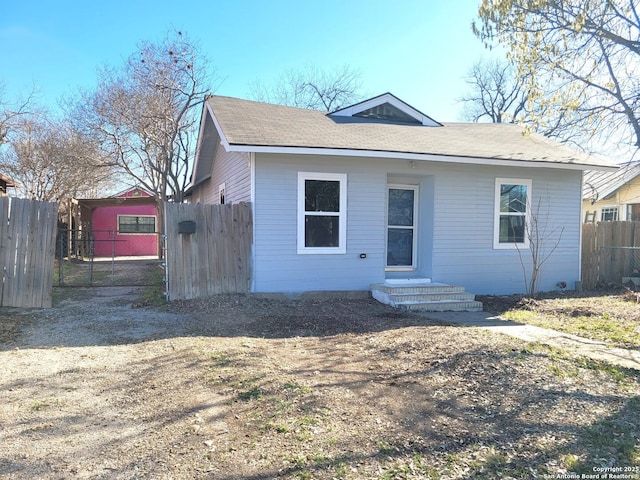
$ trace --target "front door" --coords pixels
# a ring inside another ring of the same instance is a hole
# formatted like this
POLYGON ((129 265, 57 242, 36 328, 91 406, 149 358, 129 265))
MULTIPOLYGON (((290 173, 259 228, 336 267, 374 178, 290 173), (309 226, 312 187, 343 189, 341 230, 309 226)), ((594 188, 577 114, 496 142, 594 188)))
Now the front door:
POLYGON ((402 185, 388 185, 388 194, 387 235, 387 257, 386 270, 391 271, 410 271, 416 269, 417 241, 417 224, 418 186, 402 185))

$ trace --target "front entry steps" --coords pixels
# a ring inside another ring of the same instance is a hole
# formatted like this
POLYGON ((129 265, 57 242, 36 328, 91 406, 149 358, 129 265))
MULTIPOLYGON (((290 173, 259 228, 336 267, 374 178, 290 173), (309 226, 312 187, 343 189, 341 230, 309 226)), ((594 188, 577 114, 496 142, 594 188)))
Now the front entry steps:
POLYGON ((371 285, 371 295, 377 300, 392 307, 406 310, 439 312, 444 311, 483 311, 483 304, 475 299, 474 294, 467 293, 463 287, 430 282, 430 279, 408 279, 406 280, 388 280, 384 283, 371 285))

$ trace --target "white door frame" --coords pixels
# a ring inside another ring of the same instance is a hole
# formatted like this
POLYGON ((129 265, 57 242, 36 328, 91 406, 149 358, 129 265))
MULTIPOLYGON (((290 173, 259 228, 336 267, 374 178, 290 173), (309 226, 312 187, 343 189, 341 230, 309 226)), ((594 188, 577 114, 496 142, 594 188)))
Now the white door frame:
POLYGON ((386 205, 387 209, 385 221, 385 250, 387 259, 385 259, 385 271, 414 271, 417 269, 418 243, 418 225, 419 185, 402 184, 387 184, 387 200, 386 205), (387 265, 388 253, 388 234, 390 226, 388 223, 389 189, 414 190, 413 220, 413 224, 411 227, 405 226, 391 226, 391 228, 412 229, 413 233, 412 242, 412 265, 400 266, 391 266, 387 265))

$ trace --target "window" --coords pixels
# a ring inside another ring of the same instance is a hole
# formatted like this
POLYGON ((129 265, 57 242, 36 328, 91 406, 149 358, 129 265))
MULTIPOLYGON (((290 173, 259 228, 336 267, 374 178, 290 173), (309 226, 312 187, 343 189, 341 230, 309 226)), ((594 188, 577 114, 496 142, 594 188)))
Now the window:
POLYGON ((129 234, 143 234, 156 233, 156 216, 140 216, 118 215, 118 233, 129 234))
POLYGON ((601 221, 617 221, 618 219, 618 208, 616 207, 604 207, 602 208, 601 209, 601 221))
POLYGON ((219 191, 219 204, 224 205, 225 203, 225 195, 226 187, 225 183, 221 183, 223 184, 220 184, 218 189, 219 191))
POLYGON ((529 214, 531 190, 531 180, 496 178, 494 234, 494 248, 528 248, 529 242, 527 231, 527 225, 529 214))
POLYGON ((640 221, 640 204, 628 204, 627 207, 627 221, 640 221))
POLYGON ((299 254, 335 254, 346 253, 346 188, 347 178, 346 174, 331 174, 298 172, 298 229, 297 250, 299 254))

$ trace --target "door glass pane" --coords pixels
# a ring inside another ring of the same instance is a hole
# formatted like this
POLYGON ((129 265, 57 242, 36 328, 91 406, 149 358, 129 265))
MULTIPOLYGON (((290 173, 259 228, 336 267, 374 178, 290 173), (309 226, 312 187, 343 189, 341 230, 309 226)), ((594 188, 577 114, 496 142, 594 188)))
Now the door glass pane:
POLYGON ((414 218, 414 199, 415 191, 406 189, 389 189, 388 210, 388 225, 401 226, 413 226, 414 218))
POLYGON ((406 229, 388 228, 387 266, 412 266, 413 262, 413 229, 406 229))

